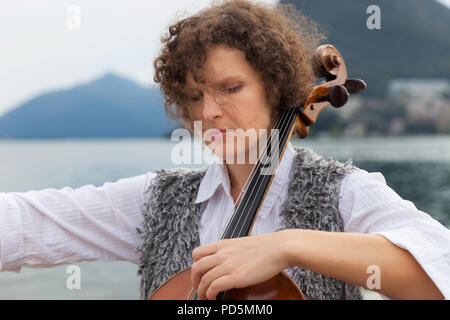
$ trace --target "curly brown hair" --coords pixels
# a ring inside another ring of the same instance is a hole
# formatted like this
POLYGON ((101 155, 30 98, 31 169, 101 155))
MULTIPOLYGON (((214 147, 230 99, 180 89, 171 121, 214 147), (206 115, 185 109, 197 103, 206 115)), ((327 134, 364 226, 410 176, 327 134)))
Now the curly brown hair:
POLYGON ((215 45, 224 45, 244 51, 249 62, 262 76, 268 101, 277 113, 289 107, 294 103, 304 101, 314 85, 316 78, 313 71, 311 59, 320 41, 325 38, 323 32, 319 32, 318 25, 295 9, 292 4, 279 4, 274 6, 242 0, 220 1, 194 15, 179 21, 169 26, 169 33, 161 38, 163 45, 160 55, 154 60, 154 81, 159 84, 165 100, 164 105, 167 115, 173 119, 180 119, 189 123, 190 119, 187 101, 188 97, 185 89, 187 72, 191 72, 196 82, 202 82, 201 69, 206 60, 208 49, 215 45))

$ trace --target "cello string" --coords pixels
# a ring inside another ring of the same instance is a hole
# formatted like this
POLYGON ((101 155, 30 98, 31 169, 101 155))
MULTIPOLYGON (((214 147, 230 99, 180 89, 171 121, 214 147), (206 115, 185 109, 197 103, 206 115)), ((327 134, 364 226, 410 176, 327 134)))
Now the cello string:
MULTIPOLYGON (((252 200, 251 205, 255 205, 254 204, 256 200, 256 196, 251 198, 249 197, 245 207, 244 208, 244 213, 241 217, 245 216, 245 222, 250 216, 251 212, 249 211, 248 210, 247 214, 245 210, 250 200, 252 200)), ((258 188, 257 192, 261 191, 263 187, 260 180, 264 179, 262 175, 258 175, 256 183, 255 181, 255 186, 253 189, 256 187, 258 188)), ((242 233, 244 227, 244 223, 240 223, 240 218, 239 220, 239 224, 237 224, 235 230, 233 231, 233 235, 235 235, 236 231, 240 224, 240 229, 238 234, 242 233)), ((287 116, 286 119, 285 123, 282 125, 288 124, 290 116, 287 116)), ((282 133, 283 135, 288 134, 287 130, 283 130, 286 131, 282 133)), ((253 191, 249 194, 253 194, 254 191, 252 190, 253 191)))
MULTIPOLYGON (((250 191, 249 195, 246 199, 245 205, 244 206, 244 210, 246 209, 251 199, 250 194, 251 196, 254 192, 255 188, 259 187, 257 191, 261 191, 260 180, 263 179, 261 174, 256 179, 256 181, 253 186, 251 191, 250 191)), ((292 108, 289 110, 284 114, 282 116, 283 119, 281 127, 282 135, 288 134, 284 128, 286 124, 288 124, 291 114, 295 108, 292 108)), ((233 236, 236 232, 236 231, 240 224, 241 226, 240 232, 242 232, 244 225, 243 223, 241 223, 242 218, 248 219, 250 215, 249 211, 247 214, 242 214, 238 219, 233 230, 232 234, 233 236)), ((262 166, 260 160, 257 164, 258 169, 262 166)), ((256 199, 253 197, 252 205, 253 205, 256 199)), ((269 143, 267 143, 265 150, 266 150, 267 150, 269 143)), ((265 151, 263 154, 263 158, 265 156, 267 152, 265 151)), ((272 139, 269 141, 272 143, 272 139)), ((244 204, 239 204, 242 205, 244 204)))
MULTIPOLYGON (((223 239, 231 226, 231 223, 233 220, 238 211, 242 206, 244 202, 238 201, 238 203, 229 219, 228 223, 225 230, 222 234, 221 239, 223 239)), ((260 159, 258 161, 253 168, 251 173, 249 177, 246 182, 245 188, 245 192, 241 193, 240 198, 248 195, 247 190, 249 181, 253 181, 255 175, 258 170, 258 164, 260 163, 260 159)), ((279 127, 279 122, 283 122, 283 115, 278 118, 278 119, 274 127, 275 129, 278 125, 279 127)), ((263 152, 259 153, 261 158, 261 155, 265 155, 268 147, 268 142, 264 147, 263 152)), ((236 222, 236 223, 240 223, 240 219, 236 222)), ((269 141, 272 135, 272 131, 270 136, 269 141)), ((232 233, 234 233, 236 226, 235 228, 232 233)))
MULTIPOLYGON (((281 116, 279 118, 276 123, 274 127, 275 129, 279 124, 279 122, 283 122, 280 126, 282 131, 287 123, 288 124, 290 116, 285 115, 295 111, 295 106, 281 116)), ((234 212, 228 219, 227 227, 222 236, 223 237, 231 225, 232 218, 233 218, 240 206, 242 206, 242 204, 239 200, 237 208, 236 206, 234 212)), ((246 186, 249 180, 253 179, 257 171, 257 167, 261 167, 261 161, 258 161, 254 167, 246 183, 246 186)), ((198 300, 198 291, 196 288, 191 300, 198 300)), ((267 142, 262 153, 261 153, 263 157, 266 155, 269 144, 267 142)), ((232 233, 234 234, 238 226, 243 215, 240 216, 232 233)), ((261 175, 259 175, 255 183, 257 185, 260 179, 261 175)), ((272 142, 273 131, 270 136, 269 141, 272 142)), ((255 186, 254 185, 250 193, 251 195, 254 191, 255 186)), ((283 135, 290 133, 285 130, 282 134, 283 135)), ((249 201, 249 199, 243 208, 245 209, 249 201)), ((247 212, 246 218, 247 220, 250 214, 247 212)), ((239 199, 244 195, 241 193, 238 199, 239 199)), ((240 233, 242 231, 243 226, 242 224, 240 233)), ((191 293, 194 288, 192 286, 191 293)), ((259 190, 262 188, 259 186, 259 190)))
MULTIPOLYGON (((289 110, 282 114, 277 121, 274 127, 275 128, 279 125, 279 121, 283 123, 279 126, 283 129, 288 122, 290 116, 284 116, 293 110, 289 110)), ((232 219, 235 215, 238 209, 242 204, 241 202, 238 202, 238 206, 235 209, 233 213, 229 218, 226 230, 225 231, 222 236, 223 237, 230 226, 232 219)), ((246 183, 247 184, 249 180, 253 179, 257 171, 256 168, 261 165, 261 161, 258 161, 254 167, 246 183)), ((196 301, 198 298, 198 290, 192 287, 190 294, 195 289, 195 291, 191 299, 196 301)), ((241 215, 236 223, 235 227, 233 230, 232 234, 234 234, 238 226, 243 215, 241 215)), ((265 156, 267 152, 268 147, 268 143, 265 144, 263 154, 261 155, 265 156)), ((256 182, 258 182, 261 176, 260 174, 257 178, 256 182)), ((271 133, 269 141, 272 141, 271 136, 272 138, 272 131, 271 133)), ((247 213, 246 219, 248 219, 250 213, 247 213)), ((255 185, 250 193, 251 195, 253 192, 255 185)), ((241 194, 238 199, 242 197, 243 194, 241 194)), ((244 209, 247 207, 245 205, 244 209)), ((241 229, 242 232, 243 225, 241 229)), ((290 108, 293 109, 295 108, 290 108)))
MULTIPOLYGON (((237 210, 241 204, 240 199, 244 196, 244 192, 239 195, 238 200, 238 205, 234 207, 233 213, 228 217, 228 220, 224 228, 225 229, 222 233, 221 240, 224 236, 231 225, 231 221, 232 221, 237 211, 237 210)), ((259 161, 258 161, 253 168, 245 184, 246 188, 248 183, 248 182, 252 180, 256 174, 257 164, 258 166, 259 161)), ((198 290, 193 287, 192 287, 188 297, 191 297, 191 300, 197 300, 198 298, 198 290), (191 296, 193 289, 195 289, 193 296, 192 294, 191 296)), ((284 117, 280 116, 274 126, 274 127, 278 127, 280 120, 281 122, 283 118, 284 117)), ((264 151, 260 154, 265 154, 267 147, 267 143, 264 147, 264 151)))
MULTIPOLYGON (((261 175, 259 175, 253 185, 251 190, 247 196, 246 200, 239 204, 244 207, 244 211, 245 210, 248 204, 251 199, 250 197, 254 192, 254 190, 258 184, 261 177, 261 175)), ((241 232, 243 227, 243 223, 241 223, 242 218, 248 219, 249 215, 242 214, 235 223, 234 229, 231 234, 233 238, 235 233, 240 224, 241 226, 241 232)), ((287 123, 288 123, 289 117, 290 116, 286 116, 290 111, 289 109, 289 111, 281 116, 280 119, 282 119, 281 130, 285 130, 284 128, 287 123)), ((263 157, 265 157, 267 153, 268 145, 269 147, 269 142, 268 142, 265 147, 264 151, 262 154, 263 157)), ((260 160, 257 164, 255 172, 257 172, 262 165, 260 160)), ((270 139, 270 143, 273 143, 273 136, 271 133, 270 139)), ((254 201, 256 199, 253 199, 253 203, 254 201)), ((240 208, 241 207, 236 209, 239 210, 240 208)))
MULTIPOLYGON (((250 181, 255 178, 254 177, 257 171, 257 167, 258 161, 253 168, 249 176, 246 181, 244 189, 245 191, 240 194, 237 200, 237 206, 234 207, 233 211, 228 218, 226 225, 222 228, 221 236, 220 239, 223 239, 225 235, 231 226, 231 223, 237 211, 242 204, 241 199, 246 194, 248 186, 249 181, 250 181)), ((274 127, 278 126, 280 121, 282 120, 282 117, 279 117, 274 127)), ((264 153, 267 147, 267 143, 264 147, 264 151, 259 154, 264 154, 264 153)))

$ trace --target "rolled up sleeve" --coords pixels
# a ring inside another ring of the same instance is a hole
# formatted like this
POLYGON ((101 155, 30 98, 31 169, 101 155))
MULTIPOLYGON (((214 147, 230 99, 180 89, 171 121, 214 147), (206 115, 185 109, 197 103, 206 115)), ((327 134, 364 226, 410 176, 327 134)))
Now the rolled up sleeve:
MULTIPOLYGON (((426 213, 418 210, 412 202, 401 198, 398 194, 387 185, 383 175, 378 172, 369 173, 363 169, 346 175, 341 183, 339 209, 344 225, 344 231, 348 232, 380 234, 394 244, 408 251, 417 261, 446 299, 450 299, 450 230, 426 213)), ((386 299, 390 298, 382 295, 386 299)))
POLYGON ((16 201, 3 192, 4 193, 0 193, 0 270, 7 270, 16 272, 20 271, 20 267, 23 265, 24 251, 24 241, 22 217, 19 206, 16 201))

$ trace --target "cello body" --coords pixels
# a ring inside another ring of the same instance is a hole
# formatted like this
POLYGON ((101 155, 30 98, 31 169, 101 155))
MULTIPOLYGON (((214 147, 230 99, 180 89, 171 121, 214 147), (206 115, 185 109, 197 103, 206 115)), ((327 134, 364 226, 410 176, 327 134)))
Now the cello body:
MULTIPOLYGON (((283 272, 270 279, 261 283, 249 287, 229 290, 224 293, 222 297, 223 300, 305 300, 304 295, 294 281, 283 272)), ((190 300, 194 299, 195 291, 191 284, 191 277, 190 266, 180 271, 161 284, 146 300, 190 300)))

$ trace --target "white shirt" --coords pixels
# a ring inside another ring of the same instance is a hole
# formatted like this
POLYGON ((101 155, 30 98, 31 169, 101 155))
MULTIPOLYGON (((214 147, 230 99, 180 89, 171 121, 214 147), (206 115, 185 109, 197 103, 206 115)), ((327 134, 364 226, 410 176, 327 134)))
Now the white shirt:
MULTIPOLYGON (((79 188, 45 189, 36 191, 0 193, 0 271, 6 270, 19 272, 21 267, 47 267, 84 261, 109 261, 122 260, 138 264, 138 257, 135 251, 138 241, 136 230, 141 224, 143 219, 142 210, 148 188, 156 174, 150 172, 139 176, 119 180, 113 183, 107 182, 101 187, 86 185, 79 188)), ((410 252, 437 286, 446 299, 450 299, 450 231, 427 214, 417 209, 412 202, 403 199, 387 186, 383 175, 378 172, 370 173, 361 169, 344 176, 340 189, 339 211, 343 220, 345 232, 366 233, 376 233, 382 235, 398 246, 410 252)), ((195 203, 201 203, 200 244, 218 241, 234 205, 233 200, 229 192, 229 180, 225 165, 215 163, 209 166, 200 184, 195 203)), ((289 143, 252 229, 252 235, 272 232, 278 228, 280 221, 280 206, 287 199, 289 176, 295 153, 293 148, 289 143)))

